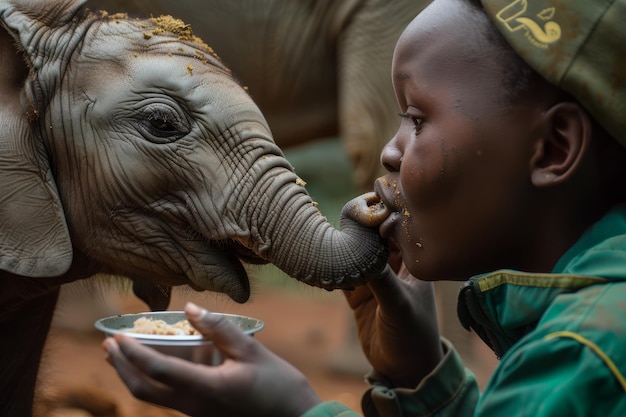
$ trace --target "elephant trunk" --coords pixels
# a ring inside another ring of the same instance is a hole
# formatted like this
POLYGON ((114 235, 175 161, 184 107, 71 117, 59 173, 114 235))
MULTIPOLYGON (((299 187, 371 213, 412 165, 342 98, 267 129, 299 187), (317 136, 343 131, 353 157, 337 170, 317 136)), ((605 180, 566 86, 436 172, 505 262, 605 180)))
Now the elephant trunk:
POLYGON ((266 174, 265 191, 252 193, 258 197, 252 199, 249 208, 259 215, 249 217, 256 220, 251 231, 253 250, 292 277, 309 285, 329 289, 349 289, 361 284, 381 272, 387 262, 389 254, 386 244, 380 236, 376 227, 387 217, 388 212, 374 193, 358 197, 346 204, 342 210, 339 230, 333 227, 319 211, 304 188, 301 180, 291 171, 285 167, 276 167, 266 174))

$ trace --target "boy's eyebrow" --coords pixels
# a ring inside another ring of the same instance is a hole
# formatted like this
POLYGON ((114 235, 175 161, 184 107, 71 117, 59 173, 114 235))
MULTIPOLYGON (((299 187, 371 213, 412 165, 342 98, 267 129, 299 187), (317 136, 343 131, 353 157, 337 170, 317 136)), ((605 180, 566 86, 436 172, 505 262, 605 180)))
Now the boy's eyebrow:
POLYGON ((396 78, 401 79, 410 79, 410 75, 406 73, 398 73, 396 76, 396 78))

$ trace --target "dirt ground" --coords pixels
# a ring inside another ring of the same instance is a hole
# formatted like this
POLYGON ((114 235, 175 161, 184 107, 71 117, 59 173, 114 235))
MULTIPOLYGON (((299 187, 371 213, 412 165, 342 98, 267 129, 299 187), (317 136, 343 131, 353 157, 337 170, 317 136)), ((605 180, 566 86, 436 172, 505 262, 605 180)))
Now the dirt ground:
MULTIPOLYGON (((194 293, 187 290, 176 290, 169 310, 180 310, 188 299, 214 311, 242 314, 259 318, 265 322, 265 328, 255 336, 269 348, 305 373, 322 399, 339 401, 360 412, 360 396, 367 386, 362 376, 367 369, 359 350, 352 348, 350 326, 350 314, 341 294, 337 292, 331 293, 288 281, 284 286, 274 284, 256 288, 250 301, 241 306, 220 295, 194 293), (341 357, 341 366, 336 366, 341 357)), ((131 295, 120 294, 118 290, 93 291, 77 285, 64 288, 46 348, 37 391, 42 417, 133 416, 172 417, 180 414, 144 403, 131 396, 114 371, 105 361, 105 354, 100 345, 104 336, 93 328, 93 322, 101 316, 146 311, 146 306, 131 295)), ((483 384, 495 364, 492 353, 475 345, 476 355, 470 366, 483 384)))

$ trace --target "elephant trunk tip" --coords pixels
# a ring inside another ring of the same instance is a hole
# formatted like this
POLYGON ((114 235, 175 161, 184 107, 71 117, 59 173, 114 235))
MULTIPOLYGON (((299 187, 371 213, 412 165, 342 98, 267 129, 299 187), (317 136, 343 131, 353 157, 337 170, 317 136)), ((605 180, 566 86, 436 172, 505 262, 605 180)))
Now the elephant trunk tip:
POLYGON ((353 220, 366 227, 375 227, 379 225, 390 215, 390 211, 379 196, 374 192, 368 192, 351 200, 345 204, 343 211, 344 211, 345 216, 353 220))

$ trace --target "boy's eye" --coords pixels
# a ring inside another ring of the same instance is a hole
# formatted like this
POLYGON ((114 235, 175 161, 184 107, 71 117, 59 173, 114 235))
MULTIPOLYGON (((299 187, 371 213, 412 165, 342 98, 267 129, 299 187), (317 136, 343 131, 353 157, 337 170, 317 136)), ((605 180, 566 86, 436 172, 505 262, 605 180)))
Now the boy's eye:
POLYGON ((400 116, 400 117, 408 119, 413 123, 415 128, 418 130, 421 126, 423 122, 423 119, 419 117, 414 116, 406 113, 402 113, 398 115, 400 116))

